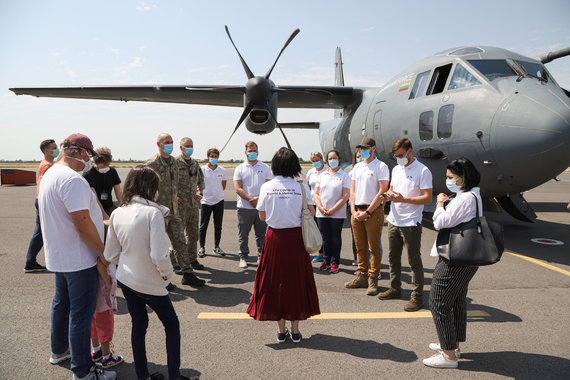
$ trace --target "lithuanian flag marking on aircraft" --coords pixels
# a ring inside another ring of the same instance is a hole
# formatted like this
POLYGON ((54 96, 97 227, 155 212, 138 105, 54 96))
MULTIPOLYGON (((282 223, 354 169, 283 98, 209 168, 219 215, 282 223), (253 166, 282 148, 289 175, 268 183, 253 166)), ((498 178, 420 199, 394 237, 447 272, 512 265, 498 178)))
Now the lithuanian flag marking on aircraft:
POLYGON ((399 89, 399 92, 405 91, 409 89, 410 83, 411 82, 407 82, 407 83, 402 84, 399 89))

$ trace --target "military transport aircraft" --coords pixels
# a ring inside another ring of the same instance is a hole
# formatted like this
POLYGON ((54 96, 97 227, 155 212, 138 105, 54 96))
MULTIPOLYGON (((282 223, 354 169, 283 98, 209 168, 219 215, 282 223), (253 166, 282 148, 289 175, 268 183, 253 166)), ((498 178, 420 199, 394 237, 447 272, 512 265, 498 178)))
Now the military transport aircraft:
POLYGON ((15 94, 48 97, 179 103, 240 107, 244 110, 230 138, 244 121, 247 129, 255 134, 268 134, 278 127, 289 146, 283 128, 319 128, 321 151, 337 149, 345 163, 350 162, 356 145, 367 135, 377 141, 377 156, 392 167, 396 164, 391 154, 391 144, 398 138, 406 137, 411 140, 416 154, 434 175, 434 194, 446 191, 444 178, 445 168, 449 161, 461 156, 469 158, 481 173, 481 193, 489 206, 498 203, 514 218, 531 222, 537 217, 520 193, 554 178, 570 166, 570 93, 559 86, 543 65, 555 59, 570 55, 570 48, 547 54, 535 59, 495 47, 473 46, 450 49, 421 60, 403 71, 381 88, 345 87, 340 48, 336 51, 335 86, 277 86, 269 78, 280 56, 299 31, 295 30, 284 45, 271 68, 264 76, 254 76, 234 43, 226 25, 226 32, 239 57, 248 79, 246 86, 132 86, 33 88, 10 88, 15 94), (329 108, 335 110, 334 120, 321 122, 277 123, 277 108, 329 108))

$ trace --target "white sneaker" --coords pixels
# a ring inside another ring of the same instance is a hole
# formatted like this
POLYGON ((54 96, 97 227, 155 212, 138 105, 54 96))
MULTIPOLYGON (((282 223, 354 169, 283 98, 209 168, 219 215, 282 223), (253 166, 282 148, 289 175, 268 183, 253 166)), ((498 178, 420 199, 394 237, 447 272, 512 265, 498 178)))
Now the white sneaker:
POLYGON ((240 258, 239 261, 239 267, 242 268, 247 268, 247 263, 245 259, 244 258, 240 258))
POLYGON ((429 358, 423 360, 423 364, 429 367, 438 368, 457 368, 458 366, 458 361, 456 360, 451 360, 447 359, 443 353, 443 352, 436 354, 429 358))
POLYGON ((198 253, 198 257, 201 257, 202 258, 206 256, 205 251, 205 250, 203 247, 199 249, 198 253))
POLYGON ((115 380, 117 376, 116 372, 112 371, 104 371, 100 369, 94 367, 93 366, 91 370, 88 374, 83 377, 77 377, 74 373, 73 380, 115 380))
POLYGON ((215 247, 213 250, 214 255, 215 254, 218 254, 222 256, 225 256, 226 255, 224 251, 219 247, 215 247))
POLYGON ((57 354, 51 353, 51 355, 49 361, 52 364, 59 364, 71 358, 71 356, 69 348, 68 347, 67 351, 61 354, 57 354))
MULTIPOLYGON (((430 343, 429 346, 430 349, 438 352, 442 352, 443 351, 441 348, 440 344, 436 343, 430 343)), ((461 358, 461 353, 460 349, 455 349, 455 355, 457 359, 461 358)))

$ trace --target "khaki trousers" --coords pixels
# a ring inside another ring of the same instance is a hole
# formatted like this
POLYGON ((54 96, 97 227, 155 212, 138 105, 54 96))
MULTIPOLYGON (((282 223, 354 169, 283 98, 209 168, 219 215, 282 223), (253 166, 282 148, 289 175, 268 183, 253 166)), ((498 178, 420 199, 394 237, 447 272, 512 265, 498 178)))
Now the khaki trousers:
POLYGON ((380 274, 381 258, 381 251, 380 244, 381 232, 384 221, 384 213, 382 205, 374 211, 370 216, 363 221, 357 221, 351 215, 351 222, 357 253, 358 271, 366 276, 371 276, 376 277, 380 274), (368 252, 370 252, 370 266, 369 263, 369 257, 368 252))

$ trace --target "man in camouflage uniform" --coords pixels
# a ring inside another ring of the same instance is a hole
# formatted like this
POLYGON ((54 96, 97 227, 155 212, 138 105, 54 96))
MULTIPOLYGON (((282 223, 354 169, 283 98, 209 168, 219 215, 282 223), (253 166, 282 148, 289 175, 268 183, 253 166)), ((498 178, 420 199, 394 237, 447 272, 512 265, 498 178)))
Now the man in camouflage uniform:
MULTIPOLYGON (((170 255, 173 266, 179 265, 183 274, 182 285, 203 286, 206 282, 196 277, 190 264, 190 260, 187 253, 186 242, 184 234, 184 229, 178 207, 179 205, 178 189, 179 183, 179 171, 177 161, 171 154, 173 150, 173 139, 169 134, 163 133, 158 136, 157 143, 159 153, 148 160, 145 164, 157 172, 160 178, 157 203, 170 208, 170 213, 165 219, 165 227, 171 243, 171 248, 170 255)), ((169 291, 174 287, 169 283, 169 291)))
POLYGON ((202 172, 198 162, 190 157, 193 152, 193 140, 185 136, 180 142, 180 146, 181 154, 176 158, 178 166, 178 174, 179 178, 178 195, 181 200, 179 211, 186 234, 186 245, 191 266, 196 270, 203 270, 204 266, 197 261, 197 244, 199 237, 199 205, 203 190, 205 186, 202 172))

